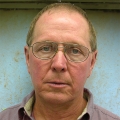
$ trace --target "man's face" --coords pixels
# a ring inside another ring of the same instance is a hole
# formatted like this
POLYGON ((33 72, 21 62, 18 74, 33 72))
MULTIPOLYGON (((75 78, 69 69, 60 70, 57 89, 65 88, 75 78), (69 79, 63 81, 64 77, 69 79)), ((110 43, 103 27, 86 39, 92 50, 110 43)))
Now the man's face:
MULTIPOLYGON (((36 98, 49 102, 57 103, 61 103, 79 99, 83 97, 83 90, 86 80, 90 75, 96 59, 96 52, 90 54, 86 61, 78 63, 72 62, 66 59, 62 50, 58 51, 55 56, 51 59, 47 60, 42 60, 35 57, 32 52, 32 48, 29 49, 26 45, 25 50, 26 60, 28 68, 28 72, 30 73, 34 87, 36 96, 36 98)), ((74 43, 82 45, 86 47, 91 51, 91 48, 89 42, 89 28, 87 23, 85 19, 79 14, 75 12, 69 13, 71 12, 59 11, 57 12, 50 12, 52 13, 45 12, 39 19, 36 24, 34 31, 34 35, 32 45, 37 42, 46 41, 62 42, 67 43, 74 43)))

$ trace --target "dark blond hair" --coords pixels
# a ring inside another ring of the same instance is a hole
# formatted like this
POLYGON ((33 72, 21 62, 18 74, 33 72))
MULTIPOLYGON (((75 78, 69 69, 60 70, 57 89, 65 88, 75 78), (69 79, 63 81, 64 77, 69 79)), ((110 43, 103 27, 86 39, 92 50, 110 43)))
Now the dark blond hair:
POLYGON ((42 9, 35 17, 32 22, 29 29, 26 42, 28 46, 30 46, 32 42, 33 38, 34 29, 37 21, 43 13, 47 12, 45 11, 56 10, 56 9, 59 10, 64 9, 70 11, 74 11, 78 13, 83 16, 86 20, 89 26, 90 38, 90 42, 91 50, 94 52, 97 48, 97 43, 95 31, 92 25, 87 16, 86 12, 81 9, 81 8, 74 5, 70 3, 55 3, 51 4, 42 9))

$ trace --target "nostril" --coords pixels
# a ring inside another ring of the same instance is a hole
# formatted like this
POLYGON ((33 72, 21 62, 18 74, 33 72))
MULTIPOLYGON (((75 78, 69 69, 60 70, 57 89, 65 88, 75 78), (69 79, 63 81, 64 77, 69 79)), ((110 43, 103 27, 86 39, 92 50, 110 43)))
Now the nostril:
POLYGON ((60 69, 61 68, 53 68, 51 69, 55 72, 64 72, 66 70, 64 68, 60 69))
POLYGON ((54 68, 51 70, 56 71, 56 69, 54 68))

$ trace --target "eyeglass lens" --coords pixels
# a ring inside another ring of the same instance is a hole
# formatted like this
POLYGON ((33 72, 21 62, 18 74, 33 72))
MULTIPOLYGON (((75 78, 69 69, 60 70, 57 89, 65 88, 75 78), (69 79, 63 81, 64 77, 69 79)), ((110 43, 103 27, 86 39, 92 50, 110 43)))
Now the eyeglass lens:
MULTIPOLYGON (((89 53, 89 49, 83 46, 77 44, 67 43, 62 43, 64 47, 64 51, 63 49, 65 55, 68 60, 76 62, 80 62, 86 60, 90 52, 89 53)), ((45 41, 43 42, 38 42, 33 44, 32 47, 34 56, 40 59, 50 59, 55 56, 55 55, 58 50, 58 44, 60 43, 50 42, 45 41)))

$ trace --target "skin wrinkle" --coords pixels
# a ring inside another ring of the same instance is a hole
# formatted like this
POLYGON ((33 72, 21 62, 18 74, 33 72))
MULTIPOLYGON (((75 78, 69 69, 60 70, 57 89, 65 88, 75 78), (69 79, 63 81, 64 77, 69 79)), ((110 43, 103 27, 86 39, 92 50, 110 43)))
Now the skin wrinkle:
MULTIPOLYGON (((83 90, 87 77, 89 77, 91 73, 92 67, 94 66, 95 60, 92 59, 97 59, 93 56, 97 53, 90 54, 86 61, 79 63, 75 63, 70 61, 66 59, 63 53, 63 51, 58 51, 58 52, 52 59, 48 60, 41 60, 36 58, 32 53, 31 49, 30 48, 28 53, 28 47, 25 47, 26 59, 27 64, 28 66, 28 70, 31 76, 32 80, 35 90, 36 101, 33 109, 36 119, 40 118, 44 120, 46 119, 48 120, 52 120, 51 115, 54 114, 54 118, 59 120, 59 119, 63 118, 64 120, 68 120, 70 116, 70 118, 77 119, 77 118, 82 112, 86 105, 86 101, 83 98, 83 90), (52 87, 47 83, 51 82, 55 81, 67 83, 66 86, 61 89, 52 87), (45 114, 48 113, 50 114, 45 114)), ((34 39, 32 43, 33 44, 37 42, 45 41, 48 40, 56 42, 66 42, 64 43, 71 42, 76 43, 85 46, 91 50, 91 48, 89 42, 89 34, 88 32, 89 28, 87 24, 87 23, 82 16, 75 12, 71 14, 65 13, 63 11, 61 15, 59 15, 59 12, 48 16, 48 14, 44 13, 38 20, 35 27, 34 34, 34 39), (63 19, 67 17, 69 21, 69 22, 65 19, 63 19), (61 22, 61 18, 62 16, 62 20, 61 22)))
MULTIPOLYGON (((48 12, 44 13, 41 17, 41 20, 43 16, 45 22, 47 23, 50 21, 48 20, 54 19, 53 18, 49 16, 49 19, 47 18, 47 14, 45 17, 45 14, 49 13, 48 12)), ((88 29, 89 31, 89 27, 86 21, 80 14, 79 15, 78 19, 79 19, 80 16, 81 18, 83 23, 86 23, 86 24, 88 28, 86 32, 86 35, 88 33, 89 35, 88 29)), ((72 24, 71 27, 72 32, 77 30, 74 30, 74 28, 77 29, 75 28, 76 26, 78 30, 80 27, 84 27, 82 26, 84 25, 78 26, 75 22, 73 26, 72 24)), ((36 37, 35 37, 37 33, 35 32, 37 31, 35 31, 38 26, 37 24, 39 21, 39 19, 36 23, 34 31, 34 41, 36 37)), ((62 24, 64 25, 62 26, 66 26, 62 23, 64 22, 62 22, 64 18, 59 18, 59 20, 61 23, 62 24)), ((71 23, 71 20, 67 18, 67 21, 65 18, 66 22, 67 23, 71 23)), ((40 26, 40 29, 44 30, 44 28, 48 27, 45 25, 43 26, 45 27, 40 26)), ((63 27, 65 28, 61 29, 63 32, 64 29, 65 32, 70 30, 67 30, 67 28, 63 27)), ((54 23, 54 20, 51 25, 51 27, 57 24, 54 23)), ((63 17, 67 15, 65 13, 64 12, 62 15, 63 17)), ((58 31, 60 27, 61 28, 61 25, 60 25, 58 27, 57 25, 57 29, 58 31)), ((76 13, 74 13, 75 15, 74 16, 79 13, 74 12, 76 13)), ((72 34, 75 36, 76 33, 72 34)), ((89 38, 86 38, 87 41, 89 38)), ((48 32, 49 33, 50 33, 49 29, 48 32)), ((91 51, 91 47, 89 47, 90 49, 91 51)), ((43 33, 38 34, 40 35, 43 33)), ((81 38, 84 40, 86 39, 81 38)), ((60 11, 59 14, 61 14, 60 11)), ((41 24, 43 24, 42 21, 41 24)), ((63 37, 62 41, 64 39, 63 37)), ((78 21, 80 20, 78 20, 76 20, 78 21)), ((82 33, 82 30, 81 31, 82 33)))

